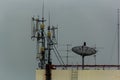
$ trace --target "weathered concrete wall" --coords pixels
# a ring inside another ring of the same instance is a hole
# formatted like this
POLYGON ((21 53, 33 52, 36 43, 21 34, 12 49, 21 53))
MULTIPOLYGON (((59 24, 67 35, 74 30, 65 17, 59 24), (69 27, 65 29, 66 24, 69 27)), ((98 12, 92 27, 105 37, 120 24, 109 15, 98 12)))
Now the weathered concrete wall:
MULTIPOLYGON (((76 73, 77 77, 78 78, 73 79, 72 76, 72 70, 52 70, 52 80, 76 80, 74 79, 81 80, 120 80, 120 70, 78 70, 77 75, 76 73)), ((45 80, 45 71, 43 70, 36 70, 36 80, 45 80)))

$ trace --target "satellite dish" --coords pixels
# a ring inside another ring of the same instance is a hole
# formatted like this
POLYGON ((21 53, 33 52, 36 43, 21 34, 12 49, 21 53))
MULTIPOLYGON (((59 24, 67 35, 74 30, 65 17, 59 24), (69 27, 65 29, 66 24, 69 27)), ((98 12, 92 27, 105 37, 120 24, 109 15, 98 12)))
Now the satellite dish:
POLYGON ((94 48, 93 48, 86 46, 86 42, 83 42, 85 43, 81 46, 76 46, 72 48, 72 51, 77 54, 83 56, 89 56, 95 54, 96 54, 97 50, 94 48))
POLYGON ((81 46, 76 46, 72 48, 72 51, 77 54, 81 56, 82 56, 82 68, 84 71, 84 58, 85 56, 89 56, 95 54, 96 54, 97 51, 96 48, 93 48, 86 46, 86 42, 83 42, 85 43, 81 46))

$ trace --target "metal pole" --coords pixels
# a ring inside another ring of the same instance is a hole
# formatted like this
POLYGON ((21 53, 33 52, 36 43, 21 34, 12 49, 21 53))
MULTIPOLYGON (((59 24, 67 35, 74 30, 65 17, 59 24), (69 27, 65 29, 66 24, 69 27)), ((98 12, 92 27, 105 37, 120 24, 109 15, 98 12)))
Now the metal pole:
POLYGON ((82 56, 82 70, 84 70, 84 56, 82 56))
POLYGON ((51 80, 51 74, 52 76, 51 70, 52 66, 51 57, 51 37, 50 24, 50 12, 49 14, 49 22, 48 29, 47 40, 47 44, 48 56, 48 63, 46 65, 46 80, 51 80))
POLYGON ((94 55, 95 63, 95 71, 96 69, 96 55, 94 55))
POLYGON ((67 62, 69 61, 68 58, 69 58, 68 54, 70 50, 69 51, 69 46, 71 46, 71 44, 66 44, 67 48, 66 52, 67 50, 66 61, 66 65, 70 64, 67 62))
POLYGON ((68 48, 69 44, 67 44, 67 52, 66 61, 66 65, 68 65, 68 48))
POLYGON ((118 71, 119 69, 119 8, 118 10, 118 71))

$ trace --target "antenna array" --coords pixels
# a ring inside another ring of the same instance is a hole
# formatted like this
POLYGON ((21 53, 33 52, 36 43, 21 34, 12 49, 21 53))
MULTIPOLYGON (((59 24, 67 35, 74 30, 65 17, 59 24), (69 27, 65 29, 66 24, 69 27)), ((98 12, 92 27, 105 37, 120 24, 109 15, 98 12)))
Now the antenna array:
POLYGON ((51 80, 51 74, 52 76, 51 69, 54 69, 54 66, 52 65, 51 56, 51 50, 54 50, 56 44, 55 41, 56 40, 55 37, 55 29, 59 29, 57 28, 52 26, 52 29, 50 26, 50 12, 49 15, 49 24, 47 28, 47 31, 46 31, 44 22, 46 21, 44 18, 44 0, 43 0, 42 15, 42 19, 39 18, 39 16, 36 18, 34 17, 33 16, 31 21, 32 25, 31 30, 32 36, 31 34, 31 39, 36 39, 36 43, 37 53, 36 58, 38 62, 38 68, 43 69, 45 69, 46 79, 47 80, 51 80))
MULTIPOLYGON (((51 57, 51 51, 53 48, 52 49, 53 46, 51 45, 54 45, 58 42, 56 41, 55 43, 56 38, 55 40, 56 36, 55 38, 55 29, 59 29, 57 28, 52 26, 52 29, 50 26, 50 21, 49 21, 49 24, 47 28, 47 31, 46 31, 44 22, 47 20, 44 20, 44 15, 42 15, 42 19, 40 21, 39 17, 35 18, 36 17, 32 17, 32 25, 31 29, 32 33, 31 31, 32 34, 31 39, 36 39, 36 43, 37 53, 36 58, 38 62, 38 68, 45 69, 46 65, 47 64, 51 64, 49 65, 53 64, 51 62, 50 55, 51 57)), ((50 16, 49 14, 49 20, 50 20, 50 16)))

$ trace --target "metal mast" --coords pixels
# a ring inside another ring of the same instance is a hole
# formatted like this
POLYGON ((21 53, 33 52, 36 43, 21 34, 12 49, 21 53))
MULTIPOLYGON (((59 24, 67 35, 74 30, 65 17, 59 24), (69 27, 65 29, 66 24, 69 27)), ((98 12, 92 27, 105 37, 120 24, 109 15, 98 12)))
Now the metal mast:
POLYGON ((68 54, 70 50, 69 51, 69 46, 73 46, 70 44, 66 44, 67 48, 66 52, 67 50, 66 61, 66 65, 68 65, 68 58, 69 58, 68 54))
POLYGON ((46 65, 46 80, 51 80, 51 70, 52 66, 51 57, 51 48, 52 42, 51 41, 51 37, 50 24, 50 12, 49 15, 49 23, 48 27, 47 31, 48 29, 47 38, 47 44, 48 56, 48 61, 46 65))
MULTIPOLYGON (((82 70, 84 70, 84 58, 85 56, 83 54, 85 53, 82 53, 82 66, 82 70)), ((84 46, 86 46, 86 42, 85 41, 82 47, 82 51, 84 51, 84 46)))
POLYGON ((51 41, 55 39, 55 34, 55 29, 57 28, 53 27, 51 28, 50 25, 50 12, 49 15, 49 24, 47 30, 47 34, 46 36, 45 30, 45 26, 44 22, 47 20, 44 20, 44 4, 43 2, 42 14, 42 18, 40 21, 39 17, 35 18, 33 16, 32 20, 32 24, 36 25, 31 28, 33 28, 32 31, 32 37, 30 38, 36 38, 37 46, 36 45, 37 50, 37 54, 36 58, 39 62, 38 64, 38 68, 45 69, 46 75, 45 73, 46 77, 46 80, 51 80, 51 69, 53 69, 53 68, 51 60, 51 51, 53 48, 52 49, 53 45, 57 44, 55 43, 57 42, 51 41), (53 33, 51 34, 51 33, 51 29, 52 30, 53 33), (52 37, 50 36, 52 35, 53 36, 54 36, 54 37, 52 37), (39 26, 40 23, 40 28, 39 26))
MULTIPOLYGON (((96 66, 96 55, 94 55, 95 65, 96 66)), ((95 68, 96 71, 96 67, 95 68)))
POLYGON ((32 34, 31 38, 34 39, 36 39, 36 43, 37 53, 36 59, 38 60, 38 68, 45 69, 45 63, 46 65, 45 60, 46 60, 45 55, 45 40, 44 27, 45 27, 44 22, 47 20, 44 20, 44 3, 43 1, 42 15, 42 20, 39 19, 39 15, 37 18, 32 17, 32 34), (39 26, 40 24, 40 28, 39 26))
POLYGON ((44 1, 43 1, 42 14, 42 18, 41 22, 42 22, 40 26, 41 32, 41 56, 42 54, 41 65, 42 67, 40 68, 44 68, 45 66, 45 41, 44 28, 45 28, 44 21, 45 23, 44 16, 44 1))
POLYGON ((42 17, 41 21, 38 16, 37 18, 32 17, 32 27, 31 32, 32 30, 32 34, 31 38, 34 39, 36 39, 37 45, 36 43, 37 53, 36 59, 38 60, 38 68, 43 69, 45 70, 45 74, 46 80, 51 80, 51 69, 54 69, 52 65, 51 56, 51 50, 53 50, 53 44, 55 47, 55 44, 57 44, 55 36, 55 29, 59 29, 53 26, 51 29, 50 24, 50 12, 49 15, 49 24, 47 28, 47 34, 46 36, 46 31, 44 22, 46 21, 44 18, 44 0, 43 0, 42 13, 42 17), (52 35, 51 33, 52 31, 52 35))
POLYGON ((118 9, 118 71, 119 69, 119 7, 118 9))

